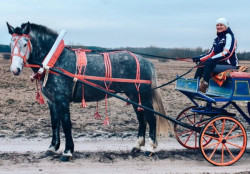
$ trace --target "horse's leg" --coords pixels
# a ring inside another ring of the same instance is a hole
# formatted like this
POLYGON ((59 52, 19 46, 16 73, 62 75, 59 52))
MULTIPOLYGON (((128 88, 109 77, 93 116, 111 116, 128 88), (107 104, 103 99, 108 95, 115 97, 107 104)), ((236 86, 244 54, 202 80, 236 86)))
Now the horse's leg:
POLYGON ((60 103, 57 103, 57 110, 60 116, 61 121, 63 130, 65 135, 65 140, 66 142, 65 149, 61 157, 61 161, 69 161, 72 157, 74 150, 74 145, 72 137, 72 131, 71 133, 72 126, 70 117, 69 102, 61 98, 60 103))
POLYGON ((56 153, 57 149, 58 150, 60 146, 60 122, 59 113, 58 115, 55 103, 53 103, 49 101, 48 103, 50 111, 51 118, 52 134, 53 132, 52 139, 50 146, 47 151, 49 155, 51 153, 56 153))
MULTIPOLYGON (((144 109, 143 114, 149 125, 149 136, 150 140, 149 141, 149 145, 147 146, 147 150, 144 155, 147 156, 153 156, 155 152, 155 148, 156 150, 158 143, 157 145, 156 134, 156 119, 154 115, 155 114, 149 111, 145 110, 144 109)), ((151 109, 153 109, 153 107, 152 103, 150 99, 148 99, 143 101, 142 100, 142 104, 147 107, 151 109)))
POLYGON ((144 146, 145 144, 145 139, 146 125, 146 121, 144 115, 143 117, 143 112, 141 112, 137 111, 137 106, 133 106, 136 113, 139 124, 138 131, 138 138, 131 152, 134 153, 139 153, 141 150, 141 146, 144 146))

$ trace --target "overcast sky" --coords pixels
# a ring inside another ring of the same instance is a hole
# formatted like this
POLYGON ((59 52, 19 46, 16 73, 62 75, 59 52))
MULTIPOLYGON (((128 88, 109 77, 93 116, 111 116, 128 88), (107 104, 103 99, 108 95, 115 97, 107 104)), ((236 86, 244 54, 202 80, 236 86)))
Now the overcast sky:
POLYGON ((227 18, 238 42, 238 51, 250 51, 250 0, 211 0, 207 1, 201 0, 5 0, 0 2, 0 44, 9 44, 10 36, 7 31, 6 20, 14 27, 19 26, 23 23, 29 21, 33 23, 44 25, 59 32, 63 29, 67 29, 67 34, 65 40, 67 44, 78 44, 92 46, 99 46, 111 48, 118 47, 144 47, 153 46, 169 48, 177 47, 180 48, 194 48, 199 47, 206 48, 210 48, 216 35, 215 23, 217 18, 222 17, 227 18))

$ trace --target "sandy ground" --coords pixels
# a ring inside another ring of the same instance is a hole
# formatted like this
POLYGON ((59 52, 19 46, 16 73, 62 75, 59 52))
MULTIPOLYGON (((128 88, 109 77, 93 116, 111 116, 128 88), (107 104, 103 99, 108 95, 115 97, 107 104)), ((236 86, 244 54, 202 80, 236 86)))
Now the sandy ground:
MULTIPOLYGON (((0 58, 0 155, 0 173, 88 173, 189 173, 250 173, 249 161, 250 152, 248 149, 241 159, 232 166, 224 167, 217 167, 210 164, 204 159, 198 150, 189 150, 184 148, 173 138, 161 139, 155 156, 151 158, 145 157, 141 154, 133 156, 129 153, 136 139, 137 129, 137 121, 131 106, 126 106, 126 103, 114 98, 108 100, 108 113, 110 118, 111 126, 102 126, 103 120, 97 120, 93 117, 96 107, 96 103, 88 103, 87 109, 82 109, 79 104, 72 104, 71 110, 71 114, 73 126, 73 135, 75 143, 75 153, 71 162, 65 163, 60 162, 60 157, 64 144, 63 133, 62 135, 62 145, 58 153, 49 157, 45 152, 50 143, 51 139, 50 117, 47 105, 39 105, 35 100, 35 84, 28 81, 32 71, 26 68, 21 76, 15 77, 9 71, 10 61, 0 58)), ((167 114, 174 118, 186 107, 192 105, 188 99, 180 93, 174 90, 175 83, 161 89, 162 97, 167 114)), ((157 70, 159 84, 161 84, 175 78, 176 74, 181 74, 187 71, 194 64, 183 62, 160 62, 154 59, 153 62, 157 70)), ((99 111, 102 116, 104 115, 104 101, 99 103, 100 110, 99 111)), ((245 123, 241 117, 237 117, 244 125, 247 131, 249 130, 249 125, 245 123)), ((239 104, 246 110, 244 101, 243 102, 239 104)), ((193 77, 193 72, 186 77, 193 77)), ((241 62, 247 66, 248 62, 241 62)))

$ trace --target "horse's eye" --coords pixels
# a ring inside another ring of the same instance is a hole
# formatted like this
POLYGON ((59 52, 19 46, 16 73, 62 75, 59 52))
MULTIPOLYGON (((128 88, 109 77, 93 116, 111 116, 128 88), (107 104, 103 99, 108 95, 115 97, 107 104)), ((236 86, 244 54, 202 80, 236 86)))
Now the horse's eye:
POLYGON ((28 44, 24 44, 24 47, 28 46, 26 45, 28 44))

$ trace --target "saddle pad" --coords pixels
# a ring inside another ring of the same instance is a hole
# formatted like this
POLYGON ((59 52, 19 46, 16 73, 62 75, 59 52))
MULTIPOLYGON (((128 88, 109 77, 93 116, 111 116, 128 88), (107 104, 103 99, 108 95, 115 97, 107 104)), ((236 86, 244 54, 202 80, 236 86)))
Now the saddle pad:
POLYGON ((76 53, 77 59, 77 66, 81 66, 80 67, 88 65, 87 64, 87 59, 85 51, 79 50, 81 51, 77 51, 76 53))
POLYGON ((227 77, 234 77, 231 75, 235 73, 237 74, 233 76, 238 76, 238 78, 245 78, 250 78, 250 76, 248 77, 248 75, 246 74, 249 74, 244 72, 243 74, 243 71, 247 71, 248 68, 244 66, 239 66, 241 67, 237 67, 239 68, 235 70, 234 69, 230 69, 225 71, 218 74, 216 74, 212 75, 212 79, 220 86, 222 86, 222 84, 226 81, 227 77))

